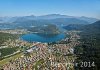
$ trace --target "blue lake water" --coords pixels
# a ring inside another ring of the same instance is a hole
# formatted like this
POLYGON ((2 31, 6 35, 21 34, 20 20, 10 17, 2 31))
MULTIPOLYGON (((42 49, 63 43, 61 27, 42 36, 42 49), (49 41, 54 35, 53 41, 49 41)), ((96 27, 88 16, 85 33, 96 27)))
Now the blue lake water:
POLYGON ((22 36, 21 35, 21 39, 25 41, 32 42, 40 42, 45 43, 46 41, 46 43, 59 41, 65 38, 65 35, 64 34, 60 34, 53 36, 43 36, 36 34, 27 34, 22 36))

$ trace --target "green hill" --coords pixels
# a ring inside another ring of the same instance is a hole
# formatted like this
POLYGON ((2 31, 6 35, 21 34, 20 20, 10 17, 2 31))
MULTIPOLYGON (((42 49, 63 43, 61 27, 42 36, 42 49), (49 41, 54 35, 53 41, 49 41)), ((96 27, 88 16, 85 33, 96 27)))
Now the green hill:
POLYGON ((47 24, 45 25, 38 26, 36 27, 32 27, 28 29, 30 31, 39 35, 45 36, 49 37, 47 36, 53 36, 59 34, 60 32, 56 25, 51 24, 47 24))

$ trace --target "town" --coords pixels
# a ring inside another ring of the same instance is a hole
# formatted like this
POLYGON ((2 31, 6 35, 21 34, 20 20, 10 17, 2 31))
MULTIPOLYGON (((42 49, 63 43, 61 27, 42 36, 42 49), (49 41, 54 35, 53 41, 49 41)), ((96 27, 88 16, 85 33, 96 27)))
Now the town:
MULTIPOLYGON (((20 38, 13 40, 10 39, 2 44, 4 45, 0 47, 0 49, 9 48, 7 47, 13 48, 17 47, 18 50, 14 52, 13 53, 2 57, 2 59, 0 61, 0 68, 3 70, 66 70, 66 69, 70 70, 74 70, 74 61, 76 58, 75 54, 74 53, 74 47, 80 43, 78 40, 80 37, 76 34, 80 32, 78 31, 65 31, 64 33, 70 36, 68 37, 67 37, 62 40, 58 42, 53 43, 49 43, 33 42, 32 43, 25 41, 18 39, 20 38)), ((13 34, 14 33, 16 33, 16 31, 19 32, 17 31, 19 30, 14 31, 11 30, 7 31, 0 31, 5 33, 5 32, 13 34), (12 31, 13 33, 11 33, 12 31)), ((0 54, 2 55, 1 51, 0 54)), ((19 34, 21 34, 20 32, 19 34)))

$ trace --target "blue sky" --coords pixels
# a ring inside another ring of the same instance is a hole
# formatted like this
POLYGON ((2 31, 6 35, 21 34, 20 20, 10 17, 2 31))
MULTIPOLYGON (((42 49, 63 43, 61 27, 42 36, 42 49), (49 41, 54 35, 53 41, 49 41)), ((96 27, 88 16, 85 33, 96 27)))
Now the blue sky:
POLYGON ((36 16, 40 15, 53 14, 60 14, 74 16, 84 16, 93 17, 100 18, 100 0, 0 0, 0 16, 23 16, 34 15, 38 15, 36 16))

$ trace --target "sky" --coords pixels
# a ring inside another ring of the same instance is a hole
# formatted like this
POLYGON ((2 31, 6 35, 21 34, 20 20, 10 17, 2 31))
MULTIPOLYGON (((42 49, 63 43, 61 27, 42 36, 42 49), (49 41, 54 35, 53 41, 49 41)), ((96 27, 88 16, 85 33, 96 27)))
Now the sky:
POLYGON ((100 0, 0 0, 0 17, 5 16, 25 16, 34 15, 38 16, 40 15, 55 14, 59 14, 73 16, 84 16, 96 18, 100 18, 100 0))

